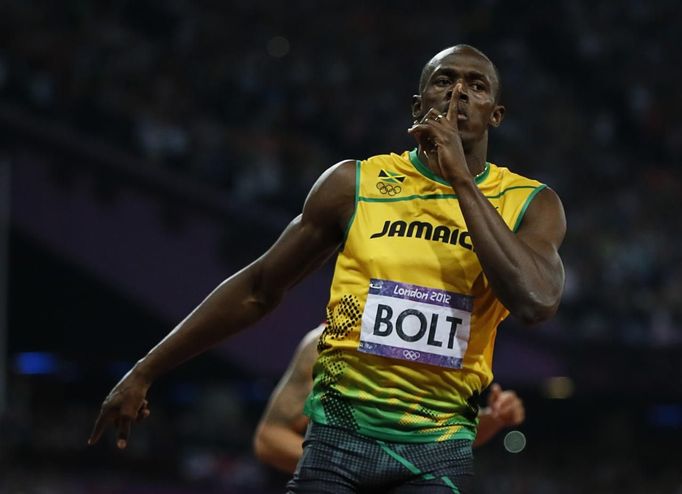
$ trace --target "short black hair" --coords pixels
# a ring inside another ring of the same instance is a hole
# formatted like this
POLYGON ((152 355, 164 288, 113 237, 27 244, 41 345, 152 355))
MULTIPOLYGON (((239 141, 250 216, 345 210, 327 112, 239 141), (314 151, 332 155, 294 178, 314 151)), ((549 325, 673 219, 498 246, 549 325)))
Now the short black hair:
POLYGON ((453 52, 460 49, 468 49, 473 51, 486 60, 492 65, 497 84, 495 95, 495 101, 500 102, 502 90, 502 85, 499 71, 497 67, 487 55, 477 48, 467 44, 458 44, 440 51, 440 52, 430 59, 424 66, 421 72, 419 83, 419 95, 423 92, 430 77, 435 67, 434 59, 441 53, 447 50, 452 50, 453 52))

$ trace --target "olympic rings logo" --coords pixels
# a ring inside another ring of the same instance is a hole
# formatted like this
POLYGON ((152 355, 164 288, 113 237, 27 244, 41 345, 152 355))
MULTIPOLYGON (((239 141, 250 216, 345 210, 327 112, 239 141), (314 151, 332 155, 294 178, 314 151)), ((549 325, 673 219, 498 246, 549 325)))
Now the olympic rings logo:
POLYGON ((399 193, 400 193, 402 189, 399 185, 393 185, 388 183, 382 182, 377 182, 376 186, 380 193, 385 195, 394 196, 399 193))
POLYGON ((420 352, 409 350, 403 350, 403 355, 407 360, 411 360, 413 361, 417 360, 421 356, 420 352))

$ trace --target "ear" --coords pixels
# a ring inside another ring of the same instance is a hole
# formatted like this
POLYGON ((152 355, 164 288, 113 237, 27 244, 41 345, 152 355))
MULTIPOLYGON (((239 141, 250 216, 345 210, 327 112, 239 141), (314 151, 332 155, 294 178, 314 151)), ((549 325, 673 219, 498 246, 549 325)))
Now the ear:
POLYGON ((422 115, 422 99, 420 95, 413 95, 412 100, 412 117, 415 119, 419 119, 422 115))
POLYGON ((503 105, 496 105, 492 112, 489 120, 489 124, 493 127, 499 127, 503 121, 506 109, 503 105))

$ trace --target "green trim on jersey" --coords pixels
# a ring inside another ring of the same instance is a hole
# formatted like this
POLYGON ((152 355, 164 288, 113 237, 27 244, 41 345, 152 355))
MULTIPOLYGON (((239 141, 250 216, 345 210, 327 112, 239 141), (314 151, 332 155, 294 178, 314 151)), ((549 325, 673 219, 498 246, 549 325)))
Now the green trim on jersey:
POLYGON ((490 163, 486 161, 484 169, 484 171, 479 174, 475 177, 474 176, 474 181, 477 185, 480 184, 485 181, 490 173, 490 163))
MULTIPOLYGON (((476 433, 478 421, 477 417, 474 421, 469 421, 464 417, 459 416, 459 420, 447 422, 444 427, 458 427, 456 432, 446 439, 442 439, 443 431, 438 429, 428 433, 422 432, 418 434, 407 434, 403 431, 398 431, 390 429, 378 429, 374 427, 363 426, 362 430, 356 430, 358 433, 378 440, 380 438, 386 441, 404 443, 426 443, 439 442, 444 440, 463 439, 474 441, 476 437, 476 433)), ((304 402, 304 413, 311 421, 322 425, 343 427, 343 425, 336 423, 330 418, 322 407, 318 408, 314 407, 312 402, 315 398, 315 388, 304 402)), ((386 413, 385 416, 387 423, 397 423, 404 412, 400 411, 395 413, 386 413)))
POLYGON ((402 197, 376 198, 360 196, 359 200, 363 202, 392 202, 407 201, 417 199, 458 199, 458 196, 455 194, 428 194, 424 195, 420 194, 413 195, 402 197))
MULTIPOLYGON (((364 202, 390 202, 407 201, 417 199, 422 199, 426 200, 435 199, 458 199, 457 194, 417 194, 408 196, 396 198, 397 197, 387 198, 377 198, 358 196, 357 200, 364 202)), ((503 196, 506 192, 517 189, 541 189, 546 187, 544 184, 538 187, 532 186, 511 186, 494 195, 483 195, 489 199, 497 199, 503 196)), ((537 190, 531 196, 531 197, 538 192, 537 190)), ((522 212, 525 212, 525 208, 522 212)))
MULTIPOLYGON (((421 161, 416 148, 409 152, 409 157, 410 161, 420 173, 428 178, 444 185, 452 186, 451 184, 437 175, 421 161)), ((477 185, 483 182, 488 177, 490 170, 490 163, 486 162, 483 172, 482 172, 473 179, 477 185)))
POLYGON ((536 187, 534 191, 527 197, 524 203, 514 226, 512 230, 513 232, 517 232, 521 225, 522 221, 527 209, 531 202, 539 192, 547 187, 545 184, 543 184, 537 187, 536 187))
POLYGON ((353 214, 351 216, 345 229, 340 249, 341 251, 345 247, 346 241, 352 225, 354 221, 358 208, 358 203, 360 199, 359 193, 360 189, 360 173, 361 161, 356 159, 355 170, 355 197, 353 214))

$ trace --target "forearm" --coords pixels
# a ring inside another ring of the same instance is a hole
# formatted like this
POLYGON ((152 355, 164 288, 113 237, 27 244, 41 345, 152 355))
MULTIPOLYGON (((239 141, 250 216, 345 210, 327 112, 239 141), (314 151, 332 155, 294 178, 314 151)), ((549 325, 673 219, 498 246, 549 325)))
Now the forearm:
POLYGON ((150 382, 172 368, 215 345, 227 337, 254 323, 277 305, 286 291, 306 274, 320 266, 335 251, 338 244, 337 230, 328 231, 299 216, 293 220, 272 248, 256 261, 222 283, 188 316, 141 360, 136 365, 133 372, 150 382))
POLYGON ((254 441, 254 451, 259 460, 276 468, 289 473, 293 473, 302 454, 303 436, 288 427, 272 425, 260 426, 254 441))
POLYGON ((546 319, 553 314, 557 307, 563 283, 558 278, 554 269, 535 252, 508 227, 499 213, 475 185, 473 181, 465 181, 455 187, 463 215, 476 252, 484 272, 495 294, 511 313, 528 322, 535 322, 546 319))
POLYGON ((180 323, 136 364, 133 371, 151 383, 157 378, 183 362, 211 348, 226 338, 258 320, 275 306, 281 296, 280 292, 264 291, 258 284, 258 270, 252 265, 223 282, 211 293, 180 323))
POLYGON ((104 400, 88 444, 95 444, 107 428, 113 425, 118 429, 118 446, 125 449, 132 424, 138 415, 146 410, 146 396, 149 387, 156 378, 183 362, 215 345, 227 337, 251 325, 276 306, 286 291, 308 273, 322 265, 336 250, 343 237, 343 229, 354 210, 355 178, 355 162, 344 161, 326 171, 316 183, 305 202, 303 212, 290 223, 272 247, 256 261, 221 284, 187 317, 143 358, 115 386, 104 400))

